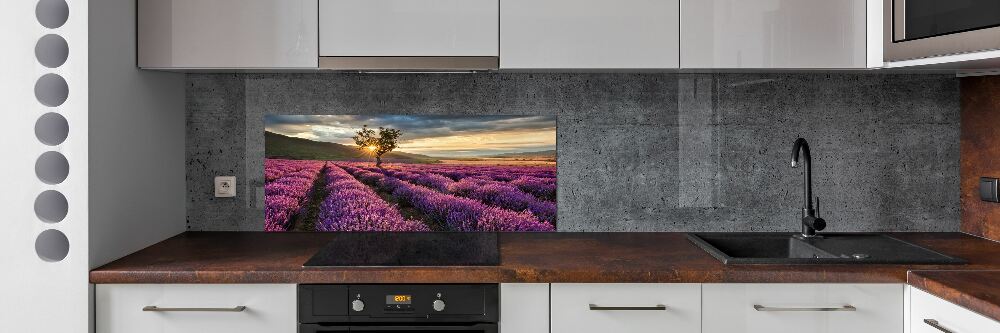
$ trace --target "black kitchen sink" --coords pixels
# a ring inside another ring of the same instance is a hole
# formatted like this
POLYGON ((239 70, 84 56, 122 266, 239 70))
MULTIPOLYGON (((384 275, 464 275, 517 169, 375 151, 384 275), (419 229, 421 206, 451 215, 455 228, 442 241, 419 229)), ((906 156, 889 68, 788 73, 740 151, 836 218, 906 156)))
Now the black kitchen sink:
POLYGON ((967 261, 936 252, 883 234, 829 233, 814 237, 803 237, 799 234, 789 233, 688 233, 688 239, 725 264, 920 264, 963 264, 967 261))

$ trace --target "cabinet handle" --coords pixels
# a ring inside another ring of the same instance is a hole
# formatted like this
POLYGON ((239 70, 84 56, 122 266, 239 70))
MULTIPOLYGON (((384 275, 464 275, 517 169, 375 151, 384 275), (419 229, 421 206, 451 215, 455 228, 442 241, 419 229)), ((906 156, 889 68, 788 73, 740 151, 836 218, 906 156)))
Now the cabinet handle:
POLYGON ((163 312, 243 312, 248 307, 244 306, 237 306, 230 308, 167 308, 155 306, 146 306, 142 308, 142 311, 163 312))
POLYGON ((924 319, 923 322, 928 325, 942 332, 947 333, 954 333, 954 332, 940 325, 938 321, 933 319, 924 319))
POLYGON ((771 307, 759 305, 753 305, 754 309, 757 311, 766 312, 766 311, 775 312, 788 312, 795 311, 818 312, 845 311, 855 311, 857 310, 854 306, 850 305, 845 305, 841 307, 771 307))
POLYGON ((621 311, 623 310, 627 311, 646 310, 665 310, 668 308, 664 305, 660 304, 652 306, 600 306, 593 304, 589 304, 589 309, 596 311, 621 311))

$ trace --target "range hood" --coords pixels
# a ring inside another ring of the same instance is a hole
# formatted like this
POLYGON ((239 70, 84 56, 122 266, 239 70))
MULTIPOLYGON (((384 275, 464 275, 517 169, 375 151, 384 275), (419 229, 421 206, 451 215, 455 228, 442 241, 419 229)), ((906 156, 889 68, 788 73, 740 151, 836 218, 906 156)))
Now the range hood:
POLYGON ((380 72, 472 72, 498 70, 499 66, 499 57, 491 56, 328 56, 319 58, 319 69, 324 70, 347 71, 380 72))

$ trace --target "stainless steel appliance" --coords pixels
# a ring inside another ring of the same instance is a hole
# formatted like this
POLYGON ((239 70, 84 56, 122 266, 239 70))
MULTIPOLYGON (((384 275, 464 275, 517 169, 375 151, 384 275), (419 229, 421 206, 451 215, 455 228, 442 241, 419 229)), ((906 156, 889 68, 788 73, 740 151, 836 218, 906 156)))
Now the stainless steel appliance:
POLYGON ((461 284, 361 285, 314 284, 298 286, 298 301, 299 333, 344 332, 363 332, 368 333, 401 332, 498 333, 499 293, 497 284, 461 284))
POLYGON ((1000 0, 884 0, 884 61, 898 61, 1000 49, 1000 0))

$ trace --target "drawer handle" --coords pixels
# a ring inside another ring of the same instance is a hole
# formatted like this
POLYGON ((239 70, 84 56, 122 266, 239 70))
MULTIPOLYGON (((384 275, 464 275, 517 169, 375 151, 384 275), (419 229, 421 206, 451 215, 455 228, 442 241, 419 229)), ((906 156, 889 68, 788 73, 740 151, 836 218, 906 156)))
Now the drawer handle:
POLYGON ((942 332, 949 333, 954 333, 954 332, 940 325, 940 324, 937 320, 931 319, 924 319, 923 322, 928 325, 942 332))
POLYGON ((660 304, 652 306, 600 306, 593 304, 589 304, 589 309, 595 311, 637 311, 660 310, 665 310, 668 308, 664 305, 660 304))
POLYGON ((845 305, 841 307, 770 307, 759 305, 754 305, 754 309, 757 311, 766 312, 766 311, 775 312, 790 312, 794 311, 817 312, 847 311, 855 311, 857 310, 854 306, 850 305, 845 305))
POLYGON ((169 308, 154 306, 146 306, 142 308, 142 311, 163 312, 243 312, 248 307, 244 306, 237 306, 230 308, 169 308))

